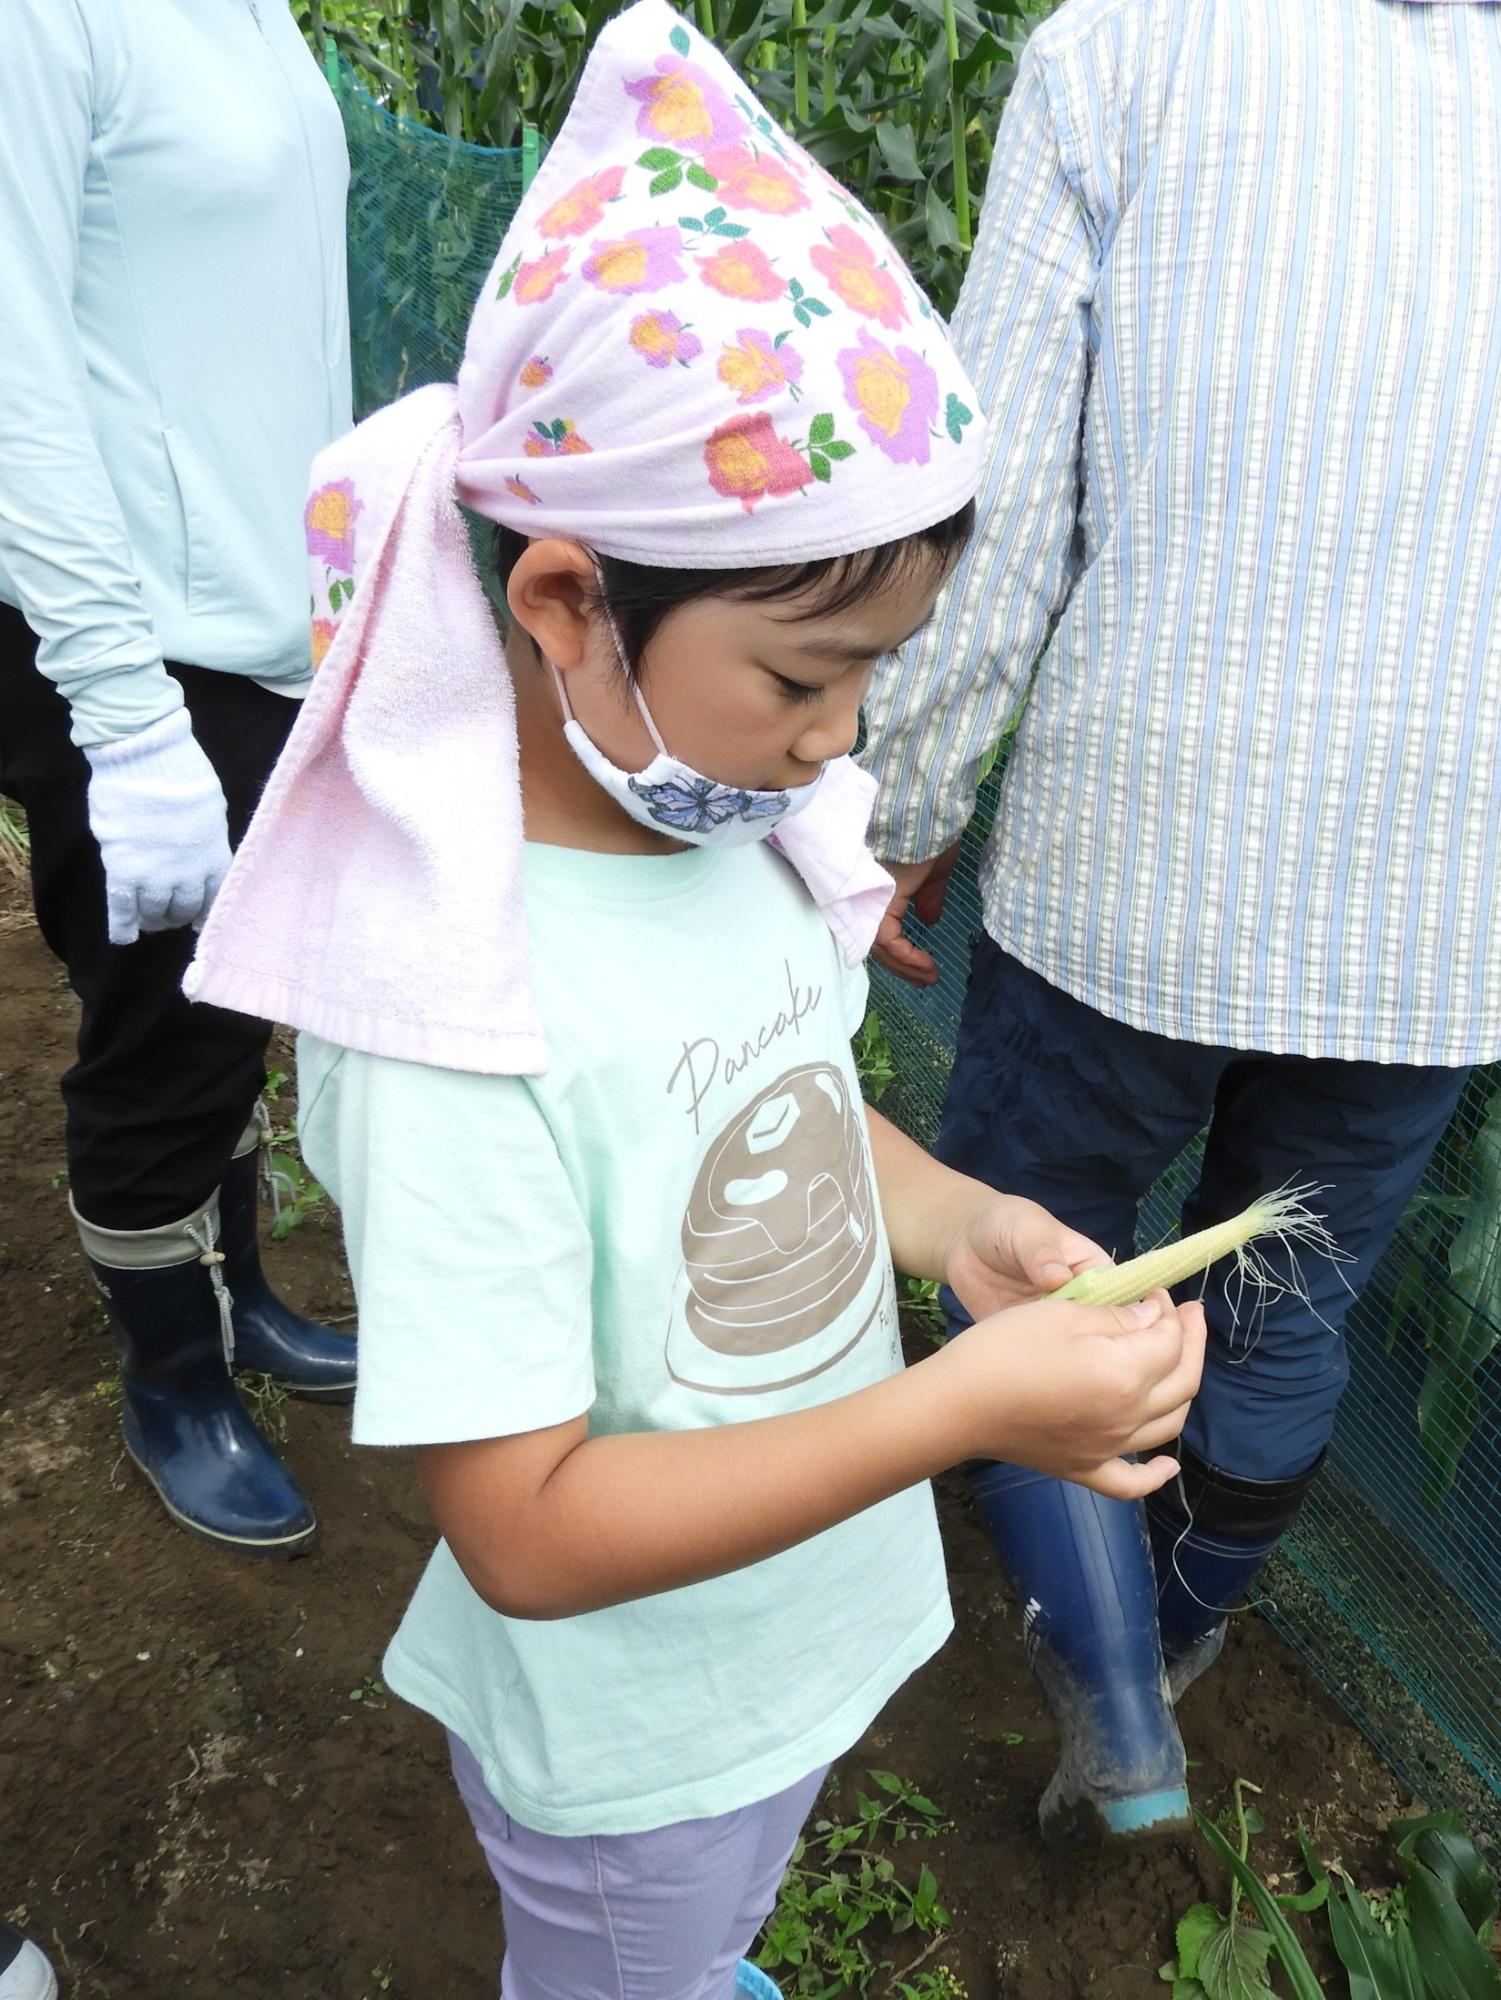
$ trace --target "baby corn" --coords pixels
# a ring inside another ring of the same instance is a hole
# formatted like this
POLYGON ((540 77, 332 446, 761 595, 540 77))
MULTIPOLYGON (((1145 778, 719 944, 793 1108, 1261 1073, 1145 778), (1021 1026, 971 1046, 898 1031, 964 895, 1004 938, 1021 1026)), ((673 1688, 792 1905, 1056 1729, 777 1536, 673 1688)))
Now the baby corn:
POLYGON ((1256 1239, 1273 1236, 1287 1243, 1301 1242, 1327 1255, 1339 1256, 1320 1218, 1307 1208, 1302 1198, 1311 1189, 1289 1189, 1263 1196, 1236 1217, 1116 1265, 1087 1270, 1059 1289, 1053 1297, 1098 1306, 1122 1306, 1140 1301, 1154 1290, 1171 1287, 1201 1272, 1223 1257, 1235 1255, 1242 1275, 1254 1283, 1262 1282, 1259 1258, 1247 1249, 1256 1239))

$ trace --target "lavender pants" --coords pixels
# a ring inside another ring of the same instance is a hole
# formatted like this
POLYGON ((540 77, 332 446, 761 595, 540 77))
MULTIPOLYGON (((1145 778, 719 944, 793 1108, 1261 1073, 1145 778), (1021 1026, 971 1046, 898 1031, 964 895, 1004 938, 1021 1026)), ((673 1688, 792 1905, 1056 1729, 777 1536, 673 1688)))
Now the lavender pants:
POLYGON ((761 1974, 738 1987, 736 1970, 772 1907, 794 1843, 827 1775, 823 1768, 768 1800, 720 1816, 689 1821, 634 1835, 568 1837, 536 1833, 513 1820, 490 1794, 472 1752, 450 1733, 449 1743, 456 1782, 500 1891, 507 1948, 502 1968, 501 2000, 732 2000, 737 1992, 763 1995, 776 1990, 761 1974))

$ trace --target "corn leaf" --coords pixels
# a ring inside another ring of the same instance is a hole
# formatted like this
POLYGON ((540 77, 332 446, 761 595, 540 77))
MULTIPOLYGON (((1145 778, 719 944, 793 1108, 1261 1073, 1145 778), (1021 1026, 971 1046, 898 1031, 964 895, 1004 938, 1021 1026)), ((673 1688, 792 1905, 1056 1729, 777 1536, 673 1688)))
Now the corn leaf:
POLYGON ((1435 1875, 1455 1899, 1471 1929, 1480 1934, 1496 1916, 1501 1905, 1494 1876, 1458 1818, 1453 1812, 1441 1812, 1410 1819, 1393 1821, 1387 1830, 1402 1861, 1423 1865, 1435 1875))
POLYGON ((1470 1927, 1463 1910, 1443 1881, 1426 1866, 1414 1863, 1407 1890, 1413 1944, 1428 1993, 1443 2000, 1497 2000, 1501 1994, 1501 1974, 1488 1950, 1470 1927))
POLYGON ((1335 1951, 1349 1975, 1349 2000, 1425 2000, 1424 1985, 1411 1962, 1410 1938, 1407 1964, 1394 1936, 1380 1926, 1364 1896, 1343 1871, 1336 1871, 1340 1879, 1330 1896, 1327 1907, 1335 1951))

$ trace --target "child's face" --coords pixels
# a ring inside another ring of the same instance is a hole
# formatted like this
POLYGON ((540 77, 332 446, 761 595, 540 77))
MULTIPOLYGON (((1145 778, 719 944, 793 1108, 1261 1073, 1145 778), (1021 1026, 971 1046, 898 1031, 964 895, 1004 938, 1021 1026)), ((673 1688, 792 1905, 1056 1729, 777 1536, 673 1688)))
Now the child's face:
MULTIPOLYGON (((830 617, 794 600, 748 603, 720 597, 697 600, 668 614, 649 643, 640 670, 640 687, 669 753, 725 785, 772 790, 808 784, 824 763, 848 752, 856 740, 860 707, 879 658, 903 644, 930 616, 946 572, 937 556, 907 565, 897 579, 850 609, 830 617)), ((557 589, 562 578, 550 578, 541 619, 526 615, 538 602, 525 577, 513 576, 511 607, 542 650, 565 674, 570 703, 584 731, 607 757, 625 771, 644 768, 656 749, 633 701, 606 620, 596 612, 573 611, 581 623, 572 635, 559 630, 563 598, 579 605, 582 593, 557 589)), ((595 583, 588 557, 577 581, 585 594, 595 583)), ((534 544, 517 568, 530 564, 554 544, 534 544)))
POLYGON ((824 763, 850 752, 856 740, 861 706, 879 658, 903 644, 930 616, 944 574, 936 557, 858 604, 831 617, 812 614, 794 602, 748 603, 713 597, 683 606, 665 619, 646 651, 639 683, 669 751, 706 775, 732 785, 774 790, 811 783, 824 763))

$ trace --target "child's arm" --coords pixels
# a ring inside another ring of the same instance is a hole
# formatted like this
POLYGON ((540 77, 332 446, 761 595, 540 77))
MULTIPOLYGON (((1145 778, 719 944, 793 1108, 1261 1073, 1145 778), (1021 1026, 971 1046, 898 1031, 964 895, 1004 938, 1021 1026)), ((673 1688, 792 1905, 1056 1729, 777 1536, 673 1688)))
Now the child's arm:
POLYGON ((997 1193, 987 1185, 940 1164, 869 1105, 866 1111, 880 1202, 896 1269, 907 1275, 947 1282, 975 1320, 1058 1289, 1083 1269, 1111 1261, 1097 1243, 1066 1227, 1035 1201, 997 1193))
POLYGON ((517 1618, 559 1618, 689 1584, 765 1559, 969 1457, 1006 1459, 1125 1498, 1152 1491, 1177 1469, 1171 1458, 1128 1465, 1121 1454, 1153 1451, 1178 1436, 1203 1365, 1204 1321, 1198 1305, 1176 1307, 1164 1292, 1138 1308, 1100 1309, 1043 1299, 989 1319, 907 1371, 815 1409, 693 1431, 589 1437, 585 1418, 515 1437, 422 1447, 417 1464, 437 1522, 471 1584, 494 1608, 517 1618))

